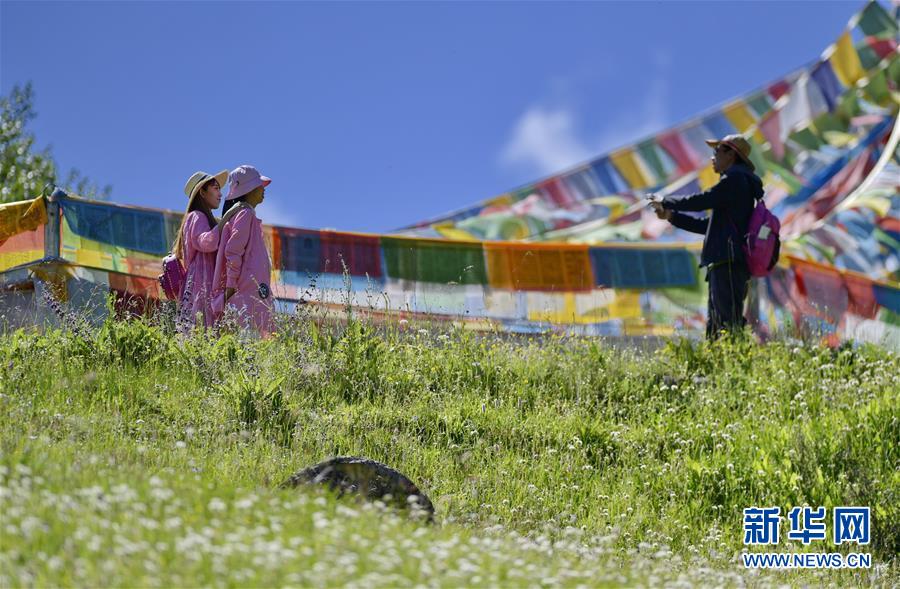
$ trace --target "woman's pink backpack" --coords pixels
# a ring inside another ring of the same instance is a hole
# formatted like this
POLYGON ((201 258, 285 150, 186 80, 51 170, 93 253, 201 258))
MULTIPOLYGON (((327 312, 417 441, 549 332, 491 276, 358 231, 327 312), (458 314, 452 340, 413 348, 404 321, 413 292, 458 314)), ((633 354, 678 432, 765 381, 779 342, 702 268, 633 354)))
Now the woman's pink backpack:
POLYGON ((186 278, 186 272, 180 260, 175 255, 170 253, 162 260, 162 268, 163 272, 158 276, 158 280, 166 297, 171 300, 179 300, 183 291, 186 278))
POLYGON ((768 210, 763 200, 761 198, 752 212, 748 226, 748 230, 742 245, 748 267, 752 276, 760 277, 768 275, 778 261, 780 254, 780 220, 768 210))

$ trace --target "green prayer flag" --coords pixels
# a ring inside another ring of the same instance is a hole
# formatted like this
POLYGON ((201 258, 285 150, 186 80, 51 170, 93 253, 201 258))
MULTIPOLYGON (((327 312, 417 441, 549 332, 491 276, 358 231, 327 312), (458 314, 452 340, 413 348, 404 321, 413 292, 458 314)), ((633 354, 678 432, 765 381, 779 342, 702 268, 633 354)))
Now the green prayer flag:
POLYGON ((864 42, 856 46, 856 48, 860 61, 864 70, 868 71, 874 68, 882 60, 871 46, 864 42))
POLYGON ((809 150, 814 151, 818 150, 823 144, 822 140, 817 136, 809 126, 806 126, 791 133, 790 140, 795 142, 800 145, 809 150))
POLYGON ((878 317, 879 320, 886 324, 896 326, 900 326, 900 314, 892 312, 892 311, 886 308, 882 307, 880 310, 878 317))
POLYGON ((890 63, 887 69, 888 74, 888 78, 892 81, 895 87, 900 87, 900 58, 899 60, 896 55, 890 63))
POLYGON ((756 114, 758 118, 760 118, 771 110, 769 99, 765 93, 761 92, 749 98, 746 102, 756 114))
MULTIPOLYGON (((844 93, 839 102, 836 111, 847 122, 853 117, 862 113, 859 103, 859 99, 855 91, 849 91, 844 93)), ((846 123, 845 128, 840 130, 846 131, 846 123)))
POLYGON ((386 237, 382 237, 381 241, 388 274, 392 278, 444 284, 452 283, 461 284, 488 284, 482 243, 446 242, 386 237))
MULTIPOLYGON (((767 160, 766 165, 767 169, 777 175, 788 187, 791 193, 796 193, 802 188, 803 184, 797 180, 796 176, 787 169, 774 162, 767 160)), ((815 137, 810 131, 809 134, 815 137)))
POLYGON ((748 137, 747 140, 751 147, 749 158, 755 167, 755 172, 758 176, 762 177, 765 173, 768 163, 764 158, 762 146, 752 139, 748 137))
POLYGON ((665 181, 667 177, 665 168, 657 150, 657 147, 653 139, 640 144, 637 148, 638 153, 642 156, 645 162, 651 169, 660 181, 665 181))
POLYGON ((532 194, 536 192, 535 186, 531 185, 526 187, 515 190, 512 194, 513 201, 517 202, 526 198, 532 194))
POLYGON ((890 98, 890 93, 885 72, 882 70, 870 74, 867 83, 863 88, 864 93, 868 99, 877 104, 883 106, 887 104, 890 98))
POLYGON ((898 26, 896 21, 876 0, 872 0, 863 10, 860 14, 858 24, 859 28, 867 35, 879 35, 885 33, 896 35, 898 31, 898 26))
POLYGON ((841 120, 835 113, 824 113, 814 119, 813 124, 820 137, 827 131, 846 131, 846 125, 842 124, 841 120))

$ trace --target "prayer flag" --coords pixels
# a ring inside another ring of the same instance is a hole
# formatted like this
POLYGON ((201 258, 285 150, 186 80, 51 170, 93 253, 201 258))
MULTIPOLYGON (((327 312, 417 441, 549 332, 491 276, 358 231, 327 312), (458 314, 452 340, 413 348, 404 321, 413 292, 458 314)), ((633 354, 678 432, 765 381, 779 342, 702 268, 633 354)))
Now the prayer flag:
POLYGON ((863 87, 863 91, 868 99, 877 104, 883 106, 887 104, 890 99, 890 90, 887 82, 887 78, 884 71, 878 71, 870 74, 863 87))
POLYGON ((546 196, 545 201, 558 207, 563 208, 567 208, 574 204, 576 200, 569 192, 568 188, 560 177, 554 177, 543 181, 538 184, 538 189, 546 196))
POLYGON ((821 61, 813 69, 810 74, 813 80, 817 85, 827 105, 828 111, 833 111, 837 104, 838 98, 844 90, 828 61, 821 61))
POLYGON ((641 189, 650 186, 654 183, 649 174, 642 163, 637 160, 635 153, 632 149, 626 149, 611 154, 611 160, 628 184, 634 189, 641 189))
POLYGON ((707 190, 719 182, 719 175, 715 172, 711 163, 699 170, 698 177, 699 184, 702 190, 707 190))
POLYGON ((898 25, 896 19, 889 14, 881 5, 878 1, 872 0, 858 15, 856 25, 867 35, 880 35, 886 33, 890 35, 897 35, 898 31, 898 25))
POLYGON ((388 278, 447 284, 487 284, 484 253, 482 244, 453 241, 401 238, 385 236, 381 238, 382 247, 388 278))
POLYGON ((700 157, 692 147, 688 144, 677 130, 673 130, 658 137, 658 142, 672 158, 678 167, 678 171, 683 174, 688 173, 696 169, 701 165, 702 161, 700 157))
POLYGON ((565 176, 563 180, 567 183, 569 190, 577 200, 587 200, 603 194, 597 187, 593 176, 588 168, 582 168, 565 176))
POLYGON ((709 116, 703 120, 703 125, 710 130, 711 130, 716 138, 720 138, 735 133, 739 131, 723 113, 718 112, 709 116))
POLYGON ((785 80, 781 80, 769 86, 767 90, 773 101, 776 101, 789 92, 791 84, 785 80))
POLYGON ((687 143, 691 146, 696 153, 701 155, 701 160, 704 162, 711 153, 711 149, 706 143, 707 140, 714 139, 718 139, 713 132, 700 123, 685 127, 681 133, 687 143))
POLYGON ((760 118, 769 112, 772 108, 772 102, 769 96, 766 92, 760 92, 747 99, 747 103, 754 112, 758 118, 760 118))
POLYGON ((563 244, 484 243, 488 280, 491 287, 519 290, 578 291, 591 289, 594 283, 587 245, 563 244))
POLYGON ((738 100, 726 105, 723 110, 724 115, 738 131, 743 132, 745 131, 756 123, 756 119, 751 113, 746 104, 742 101, 738 100))
POLYGON ((778 111, 773 111, 762 120, 759 125, 760 130, 769 143, 772 153, 776 160, 780 161, 784 158, 785 152, 784 146, 781 138, 780 117, 778 111))
POLYGON ((336 232, 332 231, 320 231, 320 260, 319 264, 323 271, 341 274, 346 270, 351 276, 368 276, 372 278, 380 278, 383 273, 381 263, 381 250, 378 236, 336 232))
POLYGON ((828 59, 841 83, 847 87, 853 86, 864 74, 861 62, 854 46, 849 32, 845 32, 838 40, 836 44, 830 48, 832 51, 828 59))
POLYGON ((8 239, 22 232, 33 231, 47 222, 47 216, 45 200, 42 196, 33 200, 4 204, 0 204, 0 246, 8 239))
POLYGON ((655 142, 654 140, 649 140, 638 145, 637 150, 643 160, 660 181, 665 181, 673 170, 673 165, 665 165, 672 162, 664 162, 665 155, 655 142))
POLYGON ((746 133, 750 128, 754 128, 753 135, 758 143, 762 143, 766 140, 756 126, 757 122, 753 113, 744 101, 738 100, 726 106, 723 110, 724 115, 735 127, 740 133, 746 133))
POLYGON ((628 186, 617 171, 608 157, 604 157, 591 163, 591 170, 597 179, 605 194, 616 194, 628 191, 628 186))
POLYGON ((685 249, 651 249, 635 248, 591 247, 590 254, 597 286, 608 288, 657 288, 694 286, 697 282, 696 261, 693 255, 685 249))

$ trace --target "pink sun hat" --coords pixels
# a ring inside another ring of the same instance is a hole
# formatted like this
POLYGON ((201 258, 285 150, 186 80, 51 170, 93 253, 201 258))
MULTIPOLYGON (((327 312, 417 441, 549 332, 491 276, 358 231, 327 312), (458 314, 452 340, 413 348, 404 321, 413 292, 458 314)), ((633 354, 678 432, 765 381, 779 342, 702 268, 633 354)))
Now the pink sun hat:
POLYGON ((232 200, 238 198, 247 194, 259 186, 266 186, 271 183, 271 179, 261 175, 255 167, 250 165, 241 165, 231 171, 228 177, 229 185, 229 190, 225 200, 232 200))

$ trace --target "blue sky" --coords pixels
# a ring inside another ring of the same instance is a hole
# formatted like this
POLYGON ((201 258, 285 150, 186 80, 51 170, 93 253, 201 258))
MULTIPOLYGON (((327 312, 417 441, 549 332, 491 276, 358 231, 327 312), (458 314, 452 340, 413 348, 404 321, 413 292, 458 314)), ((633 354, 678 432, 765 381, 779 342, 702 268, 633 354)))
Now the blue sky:
POLYGON ((864 2, 473 2, 451 3, 373 2, 302 3, 298 2, 4 2, 0 3, 0 93, 29 80, 35 85, 38 116, 32 126, 40 146, 50 144, 63 171, 74 166, 99 184, 113 184, 113 201, 182 210, 186 206, 182 185, 195 169, 213 171, 249 162, 274 179, 258 212, 266 223, 382 233, 490 197, 666 127, 759 86, 817 57, 864 2))

